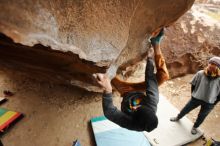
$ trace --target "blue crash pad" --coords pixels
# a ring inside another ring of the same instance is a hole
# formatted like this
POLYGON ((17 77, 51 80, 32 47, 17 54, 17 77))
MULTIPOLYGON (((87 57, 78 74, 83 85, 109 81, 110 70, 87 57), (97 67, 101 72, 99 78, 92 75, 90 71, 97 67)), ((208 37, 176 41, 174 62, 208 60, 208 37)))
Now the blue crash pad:
POLYGON ((150 144, 149 142, 143 133, 144 132, 138 132, 129 130, 121 127, 105 118, 104 116, 99 116, 101 117, 92 118, 91 121, 93 132, 95 136, 95 139, 97 146, 150 146, 150 144))

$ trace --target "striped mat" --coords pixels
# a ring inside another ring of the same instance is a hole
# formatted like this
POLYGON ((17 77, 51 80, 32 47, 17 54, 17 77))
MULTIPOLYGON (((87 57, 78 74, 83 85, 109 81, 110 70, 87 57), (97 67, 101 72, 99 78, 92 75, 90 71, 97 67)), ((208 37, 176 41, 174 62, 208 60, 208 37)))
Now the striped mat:
POLYGON ((11 123, 21 116, 21 113, 16 112, 12 111, 2 108, 0 108, 0 131, 3 131, 3 129, 7 128, 11 123))
POLYGON ((97 146, 150 146, 150 144, 145 136, 143 132, 139 132, 128 130, 117 125, 107 119, 103 116, 99 116, 101 117, 92 118, 91 121, 93 131, 95 138, 95 139, 97 146))

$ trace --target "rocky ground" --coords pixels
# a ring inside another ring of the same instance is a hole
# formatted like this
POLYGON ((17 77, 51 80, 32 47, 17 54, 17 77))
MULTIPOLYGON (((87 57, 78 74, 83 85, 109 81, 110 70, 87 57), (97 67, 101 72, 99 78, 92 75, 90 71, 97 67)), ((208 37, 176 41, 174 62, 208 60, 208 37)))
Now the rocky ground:
MULTIPOLYGON (((15 96, 8 97, 8 101, 0 105, 2 107, 21 112, 25 115, 21 120, 12 127, 5 131, 1 138, 5 146, 10 146, 14 145, 19 146, 70 146, 73 140, 79 139, 82 145, 85 146, 94 145, 94 140, 89 122, 91 118, 102 114, 101 99, 101 94, 91 93, 75 87, 51 84, 47 82, 40 82, 36 80, 32 80, 23 75, 19 75, 13 72, 9 72, 1 69, 0 74, 0 96, 3 96, 3 90, 9 90, 15 93, 15 96)), ((183 77, 174 79, 167 82, 160 87, 160 92, 167 97, 167 99, 179 109, 183 107, 190 97, 190 89, 189 82, 193 75, 188 75, 183 77)), ((201 127, 204 131, 206 137, 211 137, 220 140, 219 122, 220 118, 219 115, 220 107, 218 104, 201 127)), ((198 110, 195 110, 187 116, 190 120, 194 121, 196 117, 198 110)), ((117 93, 115 94, 114 102, 119 106, 121 100, 117 93)), ((189 146, 196 146, 201 145, 205 142, 202 139, 193 144, 189 144, 189 146)), ((136 78, 129 78, 134 81, 142 78, 141 73, 135 75, 136 78)))

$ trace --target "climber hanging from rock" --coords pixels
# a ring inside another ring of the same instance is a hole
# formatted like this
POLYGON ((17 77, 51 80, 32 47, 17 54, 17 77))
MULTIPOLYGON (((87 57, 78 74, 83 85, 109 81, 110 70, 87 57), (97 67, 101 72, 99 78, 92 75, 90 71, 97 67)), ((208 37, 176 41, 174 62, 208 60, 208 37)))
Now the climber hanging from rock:
POLYGON ((149 132, 156 128, 158 124, 158 119, 156 115, 157 107, 158 101, 159 103, 159 98, 158 85, 162 84, 164 81, 168 80, 169 76, 165 63, 165 61, 160 48, 160 43, 163 37, 164 33, 164 29, 161 30, 157 36, 153 36, 150 40, 154 50, 148 51, 147 59, 146 61, 147 63, 145 71, 145 81, 138 83, 130 83, 122 81, 116 76, 112 81, 112 83, 119 92, 123 98, 121 105, 121 111, 116 108, 113 104, 112 97, 112 87, 111 82, 109 78, 106 74, 101 74, 99 73, 95 75, 98 83, 102 86, 104 90, 102 103, 104 114, 108 119, 122 127, 132 130, 139 131, 147 131, 149 132), (153 58, 155 58, 155 62, 157 70, 156 75, 154 72, 154 62, 153 58))

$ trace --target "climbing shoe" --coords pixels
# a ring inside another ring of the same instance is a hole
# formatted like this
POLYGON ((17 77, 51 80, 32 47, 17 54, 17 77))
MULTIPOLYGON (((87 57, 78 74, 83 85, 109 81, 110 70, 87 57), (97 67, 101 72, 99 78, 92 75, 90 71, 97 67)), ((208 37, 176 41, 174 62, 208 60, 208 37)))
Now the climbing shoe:
POLYGON ((164 35, 164 29, 163 27, 157 36, 150 39, 152 45, 155 46, 155 45, 160 43, 164 35))

